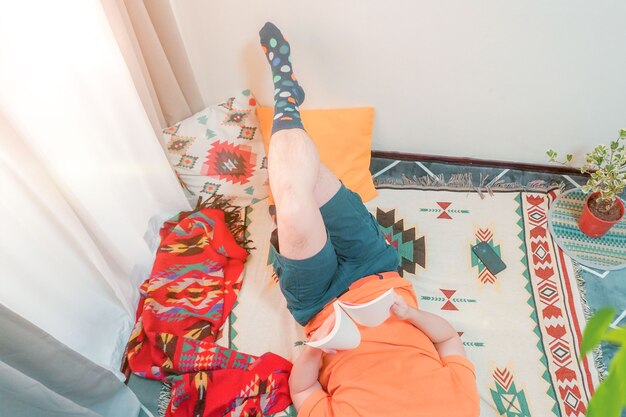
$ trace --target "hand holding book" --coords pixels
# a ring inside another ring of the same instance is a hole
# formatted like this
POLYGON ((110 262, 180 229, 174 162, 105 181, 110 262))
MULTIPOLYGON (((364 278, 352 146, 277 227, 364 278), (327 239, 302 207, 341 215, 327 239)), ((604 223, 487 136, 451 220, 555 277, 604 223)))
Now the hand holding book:
POLYGON ((401 320, 405 320, 409 318, 410 312, 410 308, 405 299, 401 296, 397 294, 394 294, 394 301, 391 310, 396 317, 401 320))
POLYGON ((392 306, 395 301, 395 293, 393 289, 389 289, 385 293, 373 300, 363 304, 352 304, 343 302, 338 300, 333 303, 334 312, 322 325, 315 333, 311 340, 306 343, 307 345, 321 349, 325 351, 344 350, 356 348, 360 343, 361 339, 360 332, 355 322, 363 326, 374 327, 380 325, 390 316, 392 306), (327 330, 329 325, 333 325, 329 333, 318 339, 327 330))
MULTIPOLYGON (((315 342, 320 340, 326 337, 332 330, 335 324, 335 314, 333 311, 325 320, 320 327, 311 334, 309 341, 303 344, 308 344, 311 342, 315 342)), ((336 349, 319 348, 326 353, 332 354, 336 353, 336 349)))

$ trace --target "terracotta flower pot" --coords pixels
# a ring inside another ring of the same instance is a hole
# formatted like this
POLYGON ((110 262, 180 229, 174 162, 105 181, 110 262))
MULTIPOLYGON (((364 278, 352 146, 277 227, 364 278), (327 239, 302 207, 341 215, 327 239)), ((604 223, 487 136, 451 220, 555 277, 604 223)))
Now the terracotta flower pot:
POLYGON ((620 210, 621 215, 617 220, 609 221, 599 218, 589 209, 589 200, 600 193, 596 192, 589 195, 585 200, 583 210, 578 222, 579 227, 582 232, 589 237, 594 238, 600 238, 610 230, 612 226, 618 222, 623 218, 625 210, 622 202, 619 198, 615 201, 620 210))

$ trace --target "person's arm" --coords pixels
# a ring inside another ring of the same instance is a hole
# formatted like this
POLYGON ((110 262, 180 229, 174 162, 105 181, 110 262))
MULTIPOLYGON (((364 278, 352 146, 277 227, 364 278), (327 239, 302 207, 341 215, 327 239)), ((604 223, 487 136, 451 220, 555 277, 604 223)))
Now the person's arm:
MULTIPOLYGON (((308 397, 317 392, 325 392, 319 382, 318 378, 322 355, 324 352, 329 353, 335 353, 335 351, 327 351, 315 348, 305 345, 301 354, 294 363, 289 380, 290 395, 295 408, 299 411, 303 403, 308 397)), ((334 313, 329 316, 317 330, 311 335, 310 340, 313 341, 323 338, 331 331, 334 324, 334 313)))
POLYGON ((461 339, 450 323, 441 317, 433 314, 410 307, 401 296, 396 295, 392 308, 392 312, 401 320, 407 320, 412 324, 423 332, 433 343, 438 353, 441 358, 452 355, 466 355, 461 339))
POLYGON ((323 391, 318 379, 320 364, 323 352, 319 349, 305 346, 302 352, 295 362, 293 366, 289 380, 290 395, 295 408, 298 412, 302 405, 307 398, 316 392, 323 391))

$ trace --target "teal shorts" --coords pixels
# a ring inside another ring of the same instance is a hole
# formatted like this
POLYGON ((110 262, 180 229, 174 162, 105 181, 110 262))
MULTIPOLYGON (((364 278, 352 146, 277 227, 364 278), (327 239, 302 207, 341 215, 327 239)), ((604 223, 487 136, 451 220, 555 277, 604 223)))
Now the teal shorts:
POLYGON ((297 322, 304 326, 329 302, 346 291, 352 283, 363 277, 381 272, 396 271, 399 264, 399 256, 395 248, 387 243, 373 216, 368 212, 359 195, 348 189, 342 184, 338 192, 325 204, 320 209, 328 237, 326 244, 317 254, 308 259, 296 260, 285 258, 273 247, 275 252, 273 267, 279 281, 280 287, 287 301, 287 307, 297 322))

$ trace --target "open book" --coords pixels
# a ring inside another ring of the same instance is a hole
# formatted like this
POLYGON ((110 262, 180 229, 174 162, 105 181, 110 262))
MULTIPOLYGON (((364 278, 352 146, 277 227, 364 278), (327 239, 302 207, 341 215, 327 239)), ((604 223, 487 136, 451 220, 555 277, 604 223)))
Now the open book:
POLYGON ((335 323, 330 333, 322 339, 306 342, 307 345, 318 348, 341 350, 353 349, 359 345, 361 340, 360 332, 355 322, 363 326, 374 327, 379 325, 385 321, 391 314, 390 309, 394 302, 394 290, 391 288, 375 299, 363 304, 354 304, 343 302, 338 300, 333 303, 335 318, 335 323))

